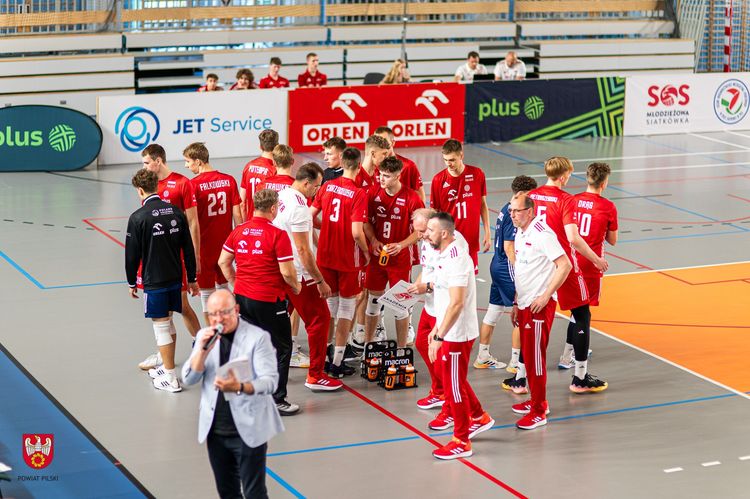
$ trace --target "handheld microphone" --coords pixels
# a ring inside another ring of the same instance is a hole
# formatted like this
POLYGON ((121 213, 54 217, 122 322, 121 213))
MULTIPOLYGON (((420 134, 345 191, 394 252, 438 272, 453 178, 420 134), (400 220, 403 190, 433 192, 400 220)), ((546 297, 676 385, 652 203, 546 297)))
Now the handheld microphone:
POLYGON ((203 350, 207 350, 211 348, 211 347, 220 336, 223 333, 224 327, 223 325, 219 323, 214 327, 212 328, 214 332, 214 333, 210 340, 204 345, 203 350))

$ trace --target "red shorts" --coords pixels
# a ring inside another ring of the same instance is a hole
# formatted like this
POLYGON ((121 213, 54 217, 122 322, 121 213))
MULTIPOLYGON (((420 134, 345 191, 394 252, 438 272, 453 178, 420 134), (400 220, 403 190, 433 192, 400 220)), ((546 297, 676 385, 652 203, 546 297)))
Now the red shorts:
POLYGON ((599 302, 601 294, 601 283, 602 277, 600 273, 599 275, 595 276, 584 276, 584 280, 589 293, 590 300, 589 303, 592 306, 599 306, 599 302))
POLYGON ((402 280, 410 282, 411 265, 410 261, 406 266, 381 266, 376 259, 372 259, 367 269, 365 281, 365 288, 372 291, 380 291, 386 289, 386 284, 393 286, 402 280))
POLYGON ((200 258, 201 270, 197 277, 199 288, 204 289, 214 288, 216 284, 223 284, 227 282, 227 280, 218 264, 219 254, 204 254, 202 253, 200 258))
POLYGON ((561 310, 571 310, 590 303, 590 296, 586 284, 582 274, 571 271, 561 287, 557 290, 558 302, 561 310))
POLYGON ((330 286, 332 294, 337 294, 341 297, 348 298, 355 297, 361 292, 362 288, 360 277, 360 270, 348 271, 342 271, 321 266, 319 268, 326 282, 330 286))

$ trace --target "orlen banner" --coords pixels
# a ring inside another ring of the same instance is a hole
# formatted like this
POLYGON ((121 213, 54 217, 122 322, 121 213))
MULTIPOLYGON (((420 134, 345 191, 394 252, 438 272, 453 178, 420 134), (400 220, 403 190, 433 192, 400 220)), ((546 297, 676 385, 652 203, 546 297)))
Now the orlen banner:
POLYGON ((624 131, 625 135, 670 134, 677 133, 718 131, 730 129, 750 129, 750 119, 747 115, 750 108, 750 73, 716 73, 712 74, 684 74, 628 77, 626 81, 626 98, 624 131))
POLYGON ((98 164, 115 164, 140 162, 140 152, 151 143, 158 143, 165 148, 168 160, 180 160, 185 147, 193 142, 205 142, 212 158, 243 157, 258 155, 258 136, 261 131, 271 128, 279 132, 281 144, 286 142, 287 102, 287 89, 268 89, 264 90, 200 93, 179 93, 100 97, 98 101, 98 121, 104 133, 104 141, 98 164))
POLYGON ((330 137, 339 136, 352 146, 361 147, 377 127, 385 125, 393 129, 398 146, 428 146, 441 144, 449 138, 464 139, 464 108, 465 98, 463 86, 455 83, 392 85, 377 85, 294 89, 289 92, 289 144, 297 151, 320 151, 322 144, 330 137))

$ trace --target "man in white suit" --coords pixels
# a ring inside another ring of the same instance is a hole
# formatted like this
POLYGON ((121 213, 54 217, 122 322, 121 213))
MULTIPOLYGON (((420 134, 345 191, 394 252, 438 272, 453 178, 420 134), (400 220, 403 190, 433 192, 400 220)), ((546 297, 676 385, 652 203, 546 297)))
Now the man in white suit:
POLYGON ((240 319, 238 306, 233 295, 228 290, 218 290, 208 298, 207 309, 210 326, 199 331, 191 356, 183 367, 183 378, 185 386, 202 382, 198 439, 200 443, 207 441, 208 454, 215 478, 217 490, 221 497, 268 498, 265 483, 265 466, 268 440, 284 429, 272 395, 277 387, 279 377, 275 351, 267 332, 240 319), (246 361, 250 368, 250 380, 240 380, 235 372, 231 371, 223 378, 216 375, 220 366, 231 361, 246 361), (216 333, 219 337, 211 342, 216 333))

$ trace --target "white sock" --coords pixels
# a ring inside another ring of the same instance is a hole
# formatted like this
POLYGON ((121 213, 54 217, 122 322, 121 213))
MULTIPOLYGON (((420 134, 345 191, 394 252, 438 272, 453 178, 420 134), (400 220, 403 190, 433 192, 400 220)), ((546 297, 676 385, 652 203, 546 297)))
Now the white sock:
POLYGON ((517 363, 520 353, 520 348, 512 348, 511 355, 511 363, 517 363))
POLYGON ((579 361, 575 360, 575 365, 574 372, 575 376, 582 380, 585 376, 587 372, 587 361, 579 361))
POLYGON ((574 348, 572 344, 568 343, 566 343, 563 351, 562 358, 565 359, 570 359, 574 358, 574 348))
POLYGON ((523 363, 519 363, 517 372, 516 373, 516 377, 514 377, 518 380, 521 379, 526 378, 526 371, 525 364, 523 363))
POLYGON ((357 333, 365 333, 366 329, 364 324, 361 324, 357 323, 356 325, 356 329, 357 333))
POLYGON ((337 366, 340 366, 343 361, 343 359, 345 351, 345 346, 335 346, 334 349, 333 364, 337 366))
POLYGON ((297 340, 293 338, 293 341, 292 354, 298 353, 300 348, 299 344, 295 341, 297 340))
POLYGON ((484 352, 486 352, 488 355, 489 353, 490 345, 488 344, 481 344, 480 342, 479 347, 479 352, 480 354, 484 352))

